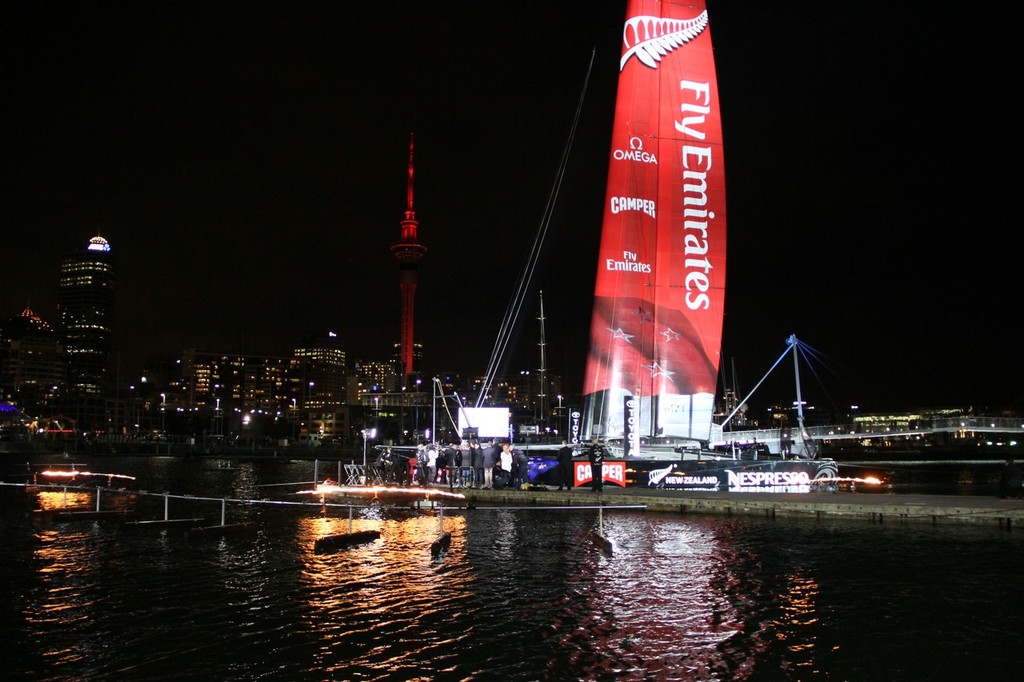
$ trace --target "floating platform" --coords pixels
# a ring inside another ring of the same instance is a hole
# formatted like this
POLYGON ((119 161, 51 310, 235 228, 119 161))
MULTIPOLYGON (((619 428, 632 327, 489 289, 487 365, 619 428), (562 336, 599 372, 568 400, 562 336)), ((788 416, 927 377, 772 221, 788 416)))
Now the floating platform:
POLYGON ((327 536, 317 539, 314 544, 314 552, 318 554, 332 552, 350 547, 356 545, 368 543, 380 538, 381 534, 378 530, 366 530, 349 533, 327 536))
POLYGON ((609 557, 613 556, 613 550, 614 546, 612 541, 604 536, 598 531, 591 531, 589 534, 589 540, 600 549, 602 553, 609 557))
POLYGON ((440 537, 431 544, 431 555, 434 557, 438 557, 443 552, 447 552, 450 546, 451 540, 451 533, 445 532, 440 535, 440 537))

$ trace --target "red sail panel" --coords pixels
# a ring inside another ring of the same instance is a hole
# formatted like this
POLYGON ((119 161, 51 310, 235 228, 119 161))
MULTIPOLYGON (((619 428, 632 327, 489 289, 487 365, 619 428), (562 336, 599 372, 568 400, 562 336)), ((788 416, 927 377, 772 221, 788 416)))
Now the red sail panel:
POLYGON ((584 384, 589 435, 621 437, 624 431, 624 398, 640 406, 632 432, 649 436, 677 436, 708 439, 719 364, 725 288, 726 228, 725 181, 719 103, 708 17, 703 0, 685 2, 628 0, 591 330, 591 343, 584 384))

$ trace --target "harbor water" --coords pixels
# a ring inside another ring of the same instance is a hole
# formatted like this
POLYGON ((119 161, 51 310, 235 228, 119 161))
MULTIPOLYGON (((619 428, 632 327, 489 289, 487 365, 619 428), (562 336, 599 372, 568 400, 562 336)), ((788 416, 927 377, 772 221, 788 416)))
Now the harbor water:
MULTIPOLYGON (((252 532, 196 537, 179 528, 149 529, 116 519, 59 520, 30 513, 39 508, 93 504, 87 491, 0 487, 0 638, 4 643, 4 678, 33 680, 178 679, 257 680, 986 680, 1017 679, 1024 660, 1020 573, 1024 562, 1024 533, 987 526, 882 525, 864 520, 685 516, 630 510, 478 509, 456 510, 231 503, 226 510, 227 523, 255 522, 252 532), (313 545, 320 536, 377 529, 381 538, 332 553, 317 554, 313 545), (448 552, 433 557, 429 547, 442 528, 452 536, 448 552), (615 544, 609 557, 587 538, 596 527, 615 544)), ((104 507, 132 506, 141 518, 204 516, 210 526, 220 522, 221 504, 204 500, 168 500, 141 491, 253 500, 299 500, 284 483, 311 480, 311 461, 220 462, 162 457, 90 459, 89 469, 137 477, 123 487, 141 494, 112 497, 104 507)))

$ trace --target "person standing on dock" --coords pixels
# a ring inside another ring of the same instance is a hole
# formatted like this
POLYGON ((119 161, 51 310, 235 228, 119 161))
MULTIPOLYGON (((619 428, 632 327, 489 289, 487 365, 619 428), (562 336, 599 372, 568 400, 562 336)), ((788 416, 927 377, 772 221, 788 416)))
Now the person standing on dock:
POLYGON ((514 487, 514 481, 512 480, 513 462, 513 455, 509 444, 503 443, 498 455, 496 483, 497 488, 514 487))
POLYGON ((588 459, 591 465, 591 490, 595 492, 601 492, 603 488, 603 463, 605 455, 603 447, 598 442, 598 438, 593 438, 588 451, 588 459))
POLYGON ((425 445, 421 443, 417 446, 417 450, 414 459, 415 473, 413 482, 423 487, 427 485, 427 467, 428 457, 425 445))
POLYGON ((515 488, 525 490, 529 488, 529 459, 525 452, 518 448, 512 448, 514 478, 515 488))
POLYGON ((473 440, 471 444, 471 456, 470 463, 472 467, 472 474, 473 478, 472 487, 479 488, 483 487, 484 476, 483 471, 484 467, 483 460, 483 452, 478 441, 473 440))
POLYGON ((559 485, 558 490, 563 490, 563 487, 568 490, 572 490, 574 486, 572 461, 573 457, 573 449, 568 445, 567 440, 562 439, 562 445, 558 451, 558 463, 559 471, 558 475, 559 485))
POLYGON ((488 447, 483 449, 483 479, 482 488, 487 489, 493 489, 494 481, 494 469, 497 463, 498 455, 500 451, 500 447, 496 442, 492 442, 488 447))
POLYGON ((472 463, 472 450, 467 440, 463 440, 457 449, 457 453, 454 460, 457 474, 456 480, 461 488, 472 487, 472 478, 473 474, 472 463))
POLYGON ((425 480, 427 485, 433 485, 437 480, 437 463, 439 455, 438 446, 436 443, 432 443, 426 448, 427 456, 427 460, 425 480))

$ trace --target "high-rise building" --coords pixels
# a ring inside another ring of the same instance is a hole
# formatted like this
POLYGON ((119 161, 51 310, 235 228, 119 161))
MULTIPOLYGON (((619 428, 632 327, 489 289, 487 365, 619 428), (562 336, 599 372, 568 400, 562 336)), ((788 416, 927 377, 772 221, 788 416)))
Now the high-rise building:
POLYGON ((346 359, 345 351, 336 333, 332 331, 309 333, 303 340, 302 344, 294 349, 294 356, 305 363, 305 379, 310 387, 310 399, 305 405, 318 408, 341 405, 347 402, 346 392, 347 388, 346 359))
POLYGON ((26 307, 19 316, 0 322, 0 400, 15 400, 23 409, 39 415, 44 409, 52 409, 53 402, 65 382, 65 364, 61 345, 54 331, 30 307, 26 307))
POLYGON ((413 182, 414 174, 413 157, 414 143, 412 133, 410 139, 407 191, 407 206, 404 219, 401 223, 401 240, 390 248, 399 262, 399 282, 401 298, 400 374, 404 385, 408 385, 410 376, 414 371, 414 305, 418 264, 428 249, 418 241, 417 231, 419 223, 416 219, 413 207, 413 182))
POLYGON ((103 237, 96 236, 83 246, 65 257, 61 262, 58 291, 59 332, 68 361, 68 389, 75 394, 101 394, 109 371, 112 342, 114 310, 115 261, 110 245, 103 237))

